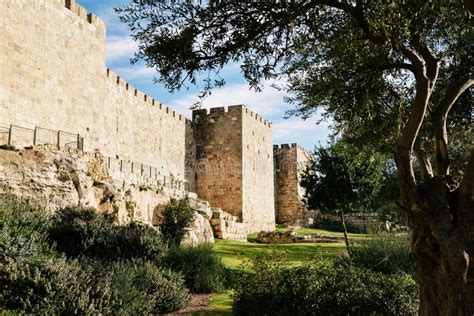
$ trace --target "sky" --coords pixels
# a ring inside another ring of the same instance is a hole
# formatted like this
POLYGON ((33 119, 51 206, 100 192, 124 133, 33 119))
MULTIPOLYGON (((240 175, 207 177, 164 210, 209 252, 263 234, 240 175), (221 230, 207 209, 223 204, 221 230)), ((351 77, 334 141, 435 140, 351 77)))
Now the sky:
MULTIPOLYGON (((320 143, 325 144, 330 133, 328 123, 315 124, 318 120, 317 116, 306 120, 296 117, 285 119, 285 112, 293 107, 284 102, 285 93, 271 87, 272 82, 264 82, 264 89, 260 92, 251 91, 248 84, 243 78, 238 64, 232 63, 223 68, 220 75, 225 80, 226 85, 219 89, 215 89, 210 96, 203 101, 202 108, 209 108, 240 104, 244 104, 251 110, 258 113, 265 119, 273 123, 273 144, 297 143, 310 150, 320 143)), ((121 77, 141 91, 189 118, 191 118, 191 112, 190 108, 198 99, 199 87, 190 86, 177 92, 170 93, 162 84, 152 82, 160 75, 153 69, 147 68, 142 64, 131 65, 130 61, 138 46, 131 37, 126 25, 118 20, 113 8, 128 4, 130 0, 77 0, 77 2, 86 7, 88 11, 97 15, 107 24, 106 61, 107 67, 111 69, 121 77)))

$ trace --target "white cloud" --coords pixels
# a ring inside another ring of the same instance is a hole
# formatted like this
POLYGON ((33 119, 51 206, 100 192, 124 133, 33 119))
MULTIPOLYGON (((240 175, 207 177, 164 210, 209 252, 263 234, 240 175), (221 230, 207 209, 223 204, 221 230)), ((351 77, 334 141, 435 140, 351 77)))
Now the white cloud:
POLYGON ((297 117, 293 117, 286 120, 279 121, 273 124, 273 141, 278 144, 287 143, 298 143, 310 150, 320 142, 324 145, 327 141, 329 133, 329 122, 323 122, 317 125, 316 123, 319 117, 303 120, 297 117))
POLYGON ((96 14, 104 21, 107 27, 107 33, 109 34, 113 33, 114 34, 124 34, 128 33, 128 26, 124 23, 120 21, 118 15, 115 13, 114 8, 108 7, 100 10, 98 10, 96 14))
MULTIPOLYGON (((262 92, 257 92, 250 89, 247 83, 239 83, 225 86, 222 88, 213 90, 211 95, 203 101, 202 108, 222 107, 223 106, 243 104, 253 111, 258 113, 265 118, 269 118, 276 115, 283 114, 285 110, 285 105, 283 100, 284 92, 272 88, 269 83, 264 84, 264 88, 262 92)), ((187 115, 190 116, 191 112, 189 109, 198 99, 196 94, 188 94, 181 98, 172 101, 170 106, 187 115)))
POLYGON ((133 66, 125 67, 116 67, 113 69, 117 74, 118 75, 128 81, 135 80, 141 80, 146 79, 151 81, 151 79, 157 75, 157 73, 155 69, 146 67, 147 66, 135 65, 131 65, 133 66))
MULTIPOLYGON (((296 117, 292 117, 288 119, 283 119, 285 112, 291 107, 282 100, 286 92, 276 90, 270 86, 270 83, 265 83, 262 93, 249 90, 248 83, 230 84, 214 91, 211 96, 204 100, 202 108, 222 107, 230 105, 243 104, 253 111, 261 115, 263 118, 273 122, 273 140, 275 144, 288 143, 298 143, 310 150, 320 142, 326 144, 329 133, 329 122, 315 123, 320 119, 319 115, 306 120, 296 117)), ((195 94, 188 94, 181 98, 171 101, 170 106, 187 117, 191 117, 191 110, 189 109, 198 99, 195 94)), ((285 81, 279 81, 280 85, 285 81)))
POLYGON ((106 44, 106 58, 108 63, 120 60, 133 58, 134 53, 139 49, 137 44, 128 34, 123 36, 108 36, 106 44))

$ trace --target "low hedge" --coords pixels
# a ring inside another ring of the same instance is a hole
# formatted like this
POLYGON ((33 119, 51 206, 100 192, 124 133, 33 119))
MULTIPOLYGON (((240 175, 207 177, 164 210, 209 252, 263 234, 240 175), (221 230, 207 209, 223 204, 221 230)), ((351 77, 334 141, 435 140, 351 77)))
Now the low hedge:
POLYGON ((408 275, 401 274, 393 275, 386 275, 362 268, 351 266, 336 265, 320 261, 315 261, 302 267, 286 267, 259 261, 252 266, 255 273, 242 275, 240 281, 235 283, 235 298, 232 311, 237 315, 383 315, 416 315, 418 306, 416 282, 408 275))

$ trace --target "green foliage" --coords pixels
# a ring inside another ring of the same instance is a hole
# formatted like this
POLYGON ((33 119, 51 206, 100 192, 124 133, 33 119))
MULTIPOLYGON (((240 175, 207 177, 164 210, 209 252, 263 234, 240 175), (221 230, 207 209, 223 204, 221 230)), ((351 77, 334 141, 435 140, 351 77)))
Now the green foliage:
POLYGON ((71 257, 85 256, 105 260, 110 260, 140 258, 155 261, 159 260, 160 256, 165 252, 165 248, 159 234, 155 229, 144 224, 133 222, 126 225, 117 225, 112 222, 112 219, 105 215, 98 214, 94 209, 74 208, 66 208, 59 211, 53 216, 51 226, 49 230, 49 238, 56 243, 58 250, 71 257))
POLYGON ((199 293, 206 293, 219 292, 224 289, 226 280, 228 274, 226 269, 221 260, 214 252, 211 245, 204 244, 193 247, 190 246, 170 249, 170 250, 163 260, 163 264, 173 270, 181 272, 184 276, 186 285, 192 292, 199 293))
POLYGON ((192 208, 189 203, 189 200, 187 197, 180 199, 171 198, 168 204, 163 212, 159 228, 165 243, 172 247, 179 247, 180 244, 186 233, 186 230, 189 226, 194 218, 195 209, 192 208))
POLYGON ((28 238, 33 234, 42 234, 46 232, 49 226, 50 221, 45 211, 39 207, 30 204, 24 201, 9 195, 0 195, 0 229, 7 230, 13 236, 21 236, 28 238))
POLYGON ((181 275, 175 273, 169 270, 162 270, 150 262, 139 260, 134 260, 130 261, 118 261, 105 265, 100 262, 95 263, 96 268, 101 274, 101 278, 105 279, 109 285, 113 304, 112 309, 114 313, 120 315, 143 314, 155 314, 175 311, 187 305, 190 300, 190 295, 188 290, 185 286, 181 275))
POLYGON ((95 279, 90 267, 82 266, 77 260, 69 260, 54 251, 42 235, 35 233, 31 234, 27 232, 28 237, 18 235, 12 236, 10 227, 3 227, 0 238, 0 308, 21 311, 30 314, 94 314, 107 310, 109 296, 99 288, 94 286, 95 279))
POLYGON ((351 249, 351 256, 350 263, 358 267, 361 267, 386 274, 404 273, 415 277, 416 273, 416 268, 414 255, 410 252, 409 245, 409 241, 408 237, 402 236, 379 236, 364 241, 360 241, 354 244, 351 249))
POLYGON ((339 141, 326 148, 320 147, 316 149, 314 155, 303 173, 301 184, 305 189, 305 196, 306 202, 310 208, 320 210, 324 213, 336 213, 361 210, 366 210, 373 206, 376 197, 380 189, 382 180, 382 171, 387 161, 381 155, 373 155, 369 157, 359 154, 354 153, 345 142, 339 141))
POLYGON ((158 234, 153 228, 134 223, 124 226, 116 226, 108 219, 90 209, 71 208, 59 211, 50 221, 44 210, 32 207, 16 198, 1 196, 0 204, 0 310, 31 314, 84 314, 88 315, 105 314, 129 315, 134 313, 145 314, 153 314, 174 311, 185 306, 190 300, 189 290, 185 286, 182 276, 167 269, 158 268, 155 264, 159 259, 164 249, 158 234), (69 257, 65 256, 55 248, 56 243, 69 257))
POLYGON ((15 151, 16 149, 17 148, 13 145, 3 144, 4 145, 0 145, 0 150, 2 150, 15 151))
POLYGON ((331 264, 321 260, 316 260, 304 266, 298 267, 285 267, 272 261, 259 259, 255 261, 253 267, 255 273, 243 275, 235 290, 235 297, 233 310, 236 315, 366 315, 374 314, 383 315, 416 315, 417 309, 417 290, 416 283, 407 275, 386 275, 365 269, 331 264))

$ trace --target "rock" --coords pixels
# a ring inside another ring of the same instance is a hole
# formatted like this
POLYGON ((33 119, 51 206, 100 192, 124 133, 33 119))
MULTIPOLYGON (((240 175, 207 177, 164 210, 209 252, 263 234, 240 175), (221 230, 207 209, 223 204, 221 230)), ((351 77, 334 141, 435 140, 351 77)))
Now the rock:
POLYGON ((258 234, 257 238, 257 242, 259 243, 266 244, 285 244, 294 243, 298 241, 298 239, 295 232, 293 231, 289 231, 281 232, 277 231, 269 232, 262 231, 258 234))
POLYGON ((193 197, 189 197, 190 205, 194 208, 203 216, 208 220, 211 220, 213 213, 212 209, 208 202, 193 197))
MULTIPOLYGON (((0 194, 11 194, 43 207, 49 212, 54 212, 64 207, 77 206, 96 208, 100 213, 114 214, 119 224, 123 224, 133 220, 157 227, 159 221, 159 216, 172 197, 179 198, 185 197, 186 192, 154 185, 147 184, 145 190, 141 183, 135 183, 131 181, 116 181, 109 176, 106 161, 98 152, 91 154, 63 149, 59 150, 51 146, 37 146, 37 147, 16 151, 0 150, 0 194)), ((193 245, 203 242, 214 242, 214 236, 209 221, 213 214, 208 202, 199 200, 193 196, 191 198, 197 206, 198 212, 188 234, 188 242, 193 245)))
POLYGON ((201 214, 196 212, 195 215, 194 220, 188 229, 187 233, 183 241, 183 244, 188 245, 195 245, 203 243, 214 243, 214 235, 209 221, 204 218, 201 214))

